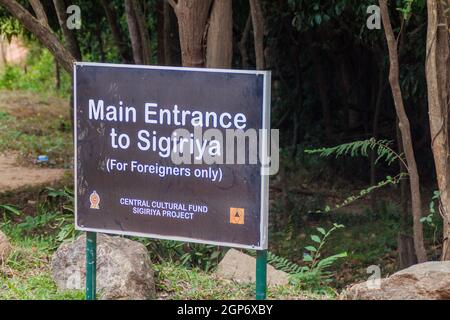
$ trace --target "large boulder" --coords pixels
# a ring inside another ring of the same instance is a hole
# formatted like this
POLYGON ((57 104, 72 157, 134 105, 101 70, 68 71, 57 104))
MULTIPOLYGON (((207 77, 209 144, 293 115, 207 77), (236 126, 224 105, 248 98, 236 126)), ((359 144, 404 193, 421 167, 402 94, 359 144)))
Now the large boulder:
POLYGON ((381 284, 379 288, 371 289, 365 282, 357 284, 351 287, 343 293, 343 298, 348 299, 371 300, 445 300, 450 299, 450 261, 444 261, 442 262, 428 262, 415 265, 396 273, 385 279, 381 279, 381 284))
MULTIPOLYGON (((101 298, 106 300, 113 299, 134 299, 138 300, 151 299, 155 298, 155 290, 154 273, 147 249, 141 243, 120 237, 114 237, 103 234, 97 234, 97 290, 101 298)), ((52 259, 52 270, 53 278, 56 283, 59 290, 63 290, 76 289, 80 290, 85 288, 86 262, 85 255, 86 235, 82 235, 74 241, 63 243, 57 250, 52 259)))
POLYGON ((6 235, 1 231, 0 232, 0 264, 5 263, 7 260, 11 252, 12 248, 12 247, 6 235))
MULTIPOLYGON (((253 257, 231 248, 226 254, 219 264, 215 275, 219 278, 231 280, 242 283, 248 283, 255 282, 256 259, 253 257)), ((268 285, 285 285, 289 283, 289 275, 282 271, 276 270, 273 266, 267 265, 267 281, 268 285)))

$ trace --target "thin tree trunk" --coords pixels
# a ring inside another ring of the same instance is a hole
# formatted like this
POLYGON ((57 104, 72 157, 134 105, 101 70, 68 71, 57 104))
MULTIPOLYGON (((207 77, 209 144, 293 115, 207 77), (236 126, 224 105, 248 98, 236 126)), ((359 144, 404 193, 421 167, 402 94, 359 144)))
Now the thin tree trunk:
POLYGON ((424 244, 423 235, 423 227, 420 220, 422 216, 422 207, 420 189, 420 182, 413 147, 410 125, 408 117, 405 110, 399 79, 399 69, 397 41, 394 35, 391 24, 388 9, 387 0, 379 0, 383 25, 384 27, 389 53, 390 68, 389 77, 390 84, 396 110, 399 120, 399 126, 402 136, 402 142, 407 162, 410 181, 410 187, 412 208, 413 220, 414 242, 415 251, 417 256, 418 262, 423 262, 427 260, 427 256, 424 244))
POLYGON ((77 40, 73 31, 68 28, 66 24, 67 18, 66 7, 63 0, 53 0, 54 5, 62 32, 67 45, 67 47, 76 60, 81 61, 82 57, 79 45, 77 40))
POLYGON ((126 15, 128 27, 129 30, 134 62, 136 64, 143 64, 142 47, 141 38, 139 32, 139 27, 134 10, 133 0, 126 0, 124 1, 126 15))
POLYGON ((209 29, 208 27, 206 62, 206 66, 212 68, 231 68, 233 53, 233 23, 232 0, 214 0, 211 11, 209 29))
POLYGON ((59 91, 61 87, 61 76, 60 67, 59 63, 55 60, 55 89, 59 91))
POLYGON ((103 40, 101 27, 100 22, 98 19, 96 22, 96 35, 97 41, 99 45, 100 60, 101 62, 105 62, 106 61, 106 57, 105 53, 103 40))
POLYGON ((206 25, 212 1, 210 0, 180 0, 177 2, 170 0, 169 3, 173 8, 178 19, 179 32, 182 60, 183 66, 196 67, 204 67, 205 61, 203 46, 203 42, 206 29, 206 25))
POLYGON ((36 37, 52 54, 69 74, 72 75, 73 64, 75 60, 74 56, 65 48, 51 29, 43 24, 37 19, 34 17, 16 1, 12 0, 0 0, 0 4, 12 15, 23 24, 26 29, 36 36, 36 37))
POLYGON ((443 3, 435 0, 427 0, 428 17, 426 72, 428 95, 429 119, 433 153, 440 196, 440 208, 444 221, 444 239, 442 253, 442 260, 450 260, 450 229, 449 225, 450 221, 450 162, 449 125, 448 120, 450 108, 449 105, 450 78, 449 41, 449 26, 443 3))
POLYGON ((116 46, 122 59, 123 63, 128 63, 132 61, 128 48, 127 43, 121 31, 118 21, 117 16, 112 3, 107 0, 100 0, 105 12, 108 23, 110 27, 113 39, 116 46))
POLYGON ((241 39, 239 43, 239 48, 241 56, 242 66, 243 69, 249 69, 249 65, 248 60, 249 62, 247 47, 247 43, 249 38, 251 27, 252 22, 251 18, 251 14, 249 14, 243 31, 241 39))
POLYGON ((136 0, 132 0, 134 13, 137 23, 139 30, 139 34, 141 42, 142 56, 143 63, 147 65, 152 63, 151 41, 146 21, 140 1, 136 0))
POLYGON ((156 22, 157 44, 157 63, 160 65, 164 65, 166 64, 165 59, 165 33, 164 35, 165 27, 165 20, 164 7, 166 3, 164 0, 156 0, 156 22))
POLYGON ((262 9, 261 4, 259 0, 249 0, 251 17, 252 17, 253 32, 254 36, 254 42, 256 61, 256 66, 257 70, 262 70, 265 68, 264 49, 264 18, 262 9))

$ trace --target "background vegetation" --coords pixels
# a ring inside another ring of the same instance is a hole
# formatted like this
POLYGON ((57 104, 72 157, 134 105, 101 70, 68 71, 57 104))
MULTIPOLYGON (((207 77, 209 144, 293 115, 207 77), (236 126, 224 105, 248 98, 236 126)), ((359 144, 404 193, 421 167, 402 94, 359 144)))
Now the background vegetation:
MULTIPOLYGON (((271 297, 314 295, 334 296, 342 287, 367 278, 366 268, 374 264, 380 266, 384 276, 407 266, 399 257, 404 244, 413 241, 413 223, 402 139, 389 81, 390 62, 383 29, 367 29, 368 7, 378 3, 372 0, 252 0, 232 2, 231 21, 231 41, 223 41, 230 58, 227 67, 242 69, 261 68, 261 56, 264 62, 263 67, 272 71, 272 127, 280 130, 281 158, 280 172, 270 180, 270 263, 292 274, 290 287, 270 292, 271 297), (263 35, 258 34, 258 12, 263 26, 263 35), (383 155, 379 144, 389 146, 389 152, 383 155)), ((7 65, 0 74, 0 88, 7 92, 11 90, 31 92, 44 101, 56 96, 65 99, 68 105, 61 105, 68 116, 51 119, 21 117, 9 111, 0 111, 0 151, 17 150, 24 162, 40 154, 49 154, 54 167, 71 168, 70 75, 63 71, 64 63, 76 58, 84 61, 141 63, 180 66, 187 63, 180 44, 185 35, 170 5, 174 1, 142 0, 137 2, 142 10, 148 43, 147 51, 138 51, 133 45, 126 8, 128 1, 117 0, 109 1, 108 7, 115 15, 115 21, 108 20, 105 1, 72 0, 82 11, 82 28, 72 31, 80 52, 71 49, 72 43, 61 28, 52 1, 43 1, 48 27, 69 50, 64 59, 47 50, 45 39, 26 29, 4 5, 10 1, 0 1, 0 31, 7 40, 18 35, 30 49, 25 66, 7 65)), ((416 157, 423 205, 421 219, 428 259, 439 259, 442 253, 443 224, 437 208, 439 199, 431 142, 426 75, 427 5, 426 0, 391 0, 389 4, 391 22, 398 41, 399 79, 403 99, 411 126, 411 136, 416 157)), ((48 273, 47 260, 60 242, 76 235, 72 227, 72 184, 69 179, 55 189, 44 189, 39 194, 40 199, 34 208, 17 195, 5 195, 0 203, 13 206, 4 208, 1 227, 21 248, 8 264, 14 274, 1 277, 11 291, 0 290, 0 297, 79 298, 79 293, 57 295, 48 273), (22 270, 32 270, 38 275, 30 277, 22 270)), ((160 290, 172 298, 180 297, 180 290, 190 298, 242 297, 249 294, 249 288, 225 285, 224 290, 217 291, 222 285, 206 276, 215 268, 225 249, 218 247, 139 239, 147 245, 157 266, 160 290)), ((213 50, 217 44, 203 39, 201 52, 213 50)), ((32 15, 38 17, 28 1, 18 1, 32 15)), ((206 54, 201 66, 209 66, 206 54)), ((412 260, 417 258, 414 252, 408 252, 412 260)))

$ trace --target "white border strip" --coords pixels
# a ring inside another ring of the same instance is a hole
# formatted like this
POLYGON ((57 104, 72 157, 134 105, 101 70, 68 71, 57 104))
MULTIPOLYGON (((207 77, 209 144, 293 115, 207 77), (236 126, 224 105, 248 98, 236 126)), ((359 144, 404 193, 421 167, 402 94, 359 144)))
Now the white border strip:
MULTIPOLYGON (((260 157, 264 157, 268 154, 269 146, 269 142, 268 138, 270 134, 270 127, 271 122, 270 119, 271 87, 271 72, 265 72, 264 77, 263 94, 262 127, 265 131, 262 137, 262 147, 260 151, 261 153, 260 157)), ((261 221, 260 230, 260 245, 262 249, 268 249, 268 222, 269 200, 269 177, 266 173, 265 175, 261 174, 261 200, 260 211, 261 209, 260 217, 261 221)))
MULTIPOLYGON (((78 140, 77 129, 77 75, 76 77, 77 66, 87 66, 125 68, 143 69, 185 71, 225 73, 264 75, 263 91, 262 120, 262 129, 267 129, 270 133, 270 106, 271 96, 270 92, 271 86, 271 71, 247 70, 223 69, 193 68, 139 65, 117 64, 86 62, 75 62, 73 70, 73 97, 74 137, 74 190, 75 230, 120 235, 142 237, 158 239, 197 243, 239 248, 258 250, 263 250, 268 248, 268 215, 269 193, 269 175, 261 175, 261 192, 260 215, 260 246, 244 245, 245 244, 211 241, 192 238, 173 236, 164 236, 156 234, 127 231, 92 228, 83 227, 78 225, 78 184, 77 186, 78 178, 77 174, 78 168, 77 141, 78 140)), ((267 155, 267 150, 268 146, 267 135, 263 135, 263 150, 263 155, 267 155)))
POLYGON ((122 68, 141 69, 162 70, 185 71, 205 72, 222 73, 247 74, 261 75, 265 75, 270 74, 270 71, 250 70, 226 69, 203 68, 181 67, 164 66, 146 65, 122 64, 103 63, 91 62, 75 62, 75 66, 90 66, 107 67, 122 68))

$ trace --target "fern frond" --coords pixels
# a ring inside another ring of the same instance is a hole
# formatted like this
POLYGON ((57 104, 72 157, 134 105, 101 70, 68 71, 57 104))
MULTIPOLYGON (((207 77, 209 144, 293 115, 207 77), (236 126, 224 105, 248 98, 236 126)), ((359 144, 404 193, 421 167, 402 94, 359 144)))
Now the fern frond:
POLYGON ((305 153, 312 154, 317 154, 322 157, 327 157, 335 155, 335 159, 345 155, 349 156, 354 157, 362 156, 367 157, 369 156, 369 151, 372 150, 376 152, 377 157, 375 161, 376 164, 381 160, 385 160, 389 166, 392 162, 398 159, 404 163, 403 154, 398 154, 389 146, 393 143, 388 140, 377 140, 374 138, 369 138, 371 139, 355 141, 331 147, 327 147, 315 149, 309 149, 305 150, 305 153))

